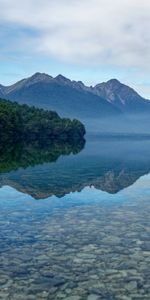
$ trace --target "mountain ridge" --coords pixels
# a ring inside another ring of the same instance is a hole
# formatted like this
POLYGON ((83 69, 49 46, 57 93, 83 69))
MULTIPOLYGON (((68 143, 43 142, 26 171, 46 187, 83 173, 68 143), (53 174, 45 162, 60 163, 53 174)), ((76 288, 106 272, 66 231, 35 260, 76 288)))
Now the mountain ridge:
POLYGON ((150 100, 143 97, 131 87, 119 81, 118 79, 114 78, 111 79, 105 82, 98 83, 92 86, 93 85, 89 86, 86 85, 81 81, 72 80, 66 77, 61 74, 58 74, 58 75, 54 77, 48 74, 44 73, 37 72, 32 75, 28 77, 22 79, 18 81, 11 85, 6 85, 0 84, 0 91, 2 87, 2 89, 7 92, 10 88, 15 87, 21 84, 22 83, 27 84, 25 83, 29 83, 33 84, 37 82, 44 81, 50 82, 54 81, 59 83, 62 84, 66 84, 71 85, 75 88, 81 88, 92 93, 96 93, 97 88, 104 86, 113 85, 114 87, 123 86, 131 90, 138 96, 142 98, 143 99, 148 100, 150 100))
POLYGON ((72 81, 68 79, 61 75, 56 76, 54 78, 44 73, 36 73, 28 78, 22 80, 10 86, 4 87, 1 89, 2 93, 1 97, 10 100, 19 102, 20 104, 24 103, 29 105, 33 105, 41 108, 53 110, 57 111, 61 116, 77 118, 88 117, 92 116, 97 117, 104 115, 119 115, 119 110, 115 108, 103 98, 93 94, 89 92, 88 88, 85 87, 83 83, 79 82, 72 81))
POLYGON ((81 81, 71 80, 60 74, 55 77, 53 77, 45 73, 37 72, 31 76, 23 79, 11 85, 7 86, 0 85, 0 96, 9 100, 45 108, 58 111, 58 113, 69 117, 96 117, 114 116, 126 113, 139 113, 146 112, 150 113, 150 101, 140 96, 135 90, 115 79, 111 79, 106 82, 99 83, 94 86, 87 86, 81 81))

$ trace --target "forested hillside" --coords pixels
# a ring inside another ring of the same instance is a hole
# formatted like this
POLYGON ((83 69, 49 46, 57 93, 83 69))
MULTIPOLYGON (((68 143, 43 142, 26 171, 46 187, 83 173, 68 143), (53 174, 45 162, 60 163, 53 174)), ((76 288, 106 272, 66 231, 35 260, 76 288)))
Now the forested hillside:
POLYGON ((20 140, 39 140, 48 141, 52 140, 67 141, 77 140, 83 137, 85 133, 85 129, 83 124, 79 121, 75 119, 71 121, 70 119, 66 118, 60 118, 56 112, 49 111, 33 107, 29 107, 28 105, 19 105, 18 103, 0 99, 0 143, 10 141, 14 142, 20 140))

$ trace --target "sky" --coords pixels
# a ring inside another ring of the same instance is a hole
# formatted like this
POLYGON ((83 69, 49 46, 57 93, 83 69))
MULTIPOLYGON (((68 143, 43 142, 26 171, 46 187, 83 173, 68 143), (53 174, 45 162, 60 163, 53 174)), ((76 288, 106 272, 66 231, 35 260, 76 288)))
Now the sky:
POLYGON ((61 74, 71 79, 83 81, 86 85, 94 85, 112 78, 116 78, 122 82, 129 85, 134 88, 143 96, 150 99, 150 9, 150 0, 34 0, 0 0, 0 83, 6 85, 11 84, 23 78, 30 76, 36 72, 43 72, 53 76, 61 74))

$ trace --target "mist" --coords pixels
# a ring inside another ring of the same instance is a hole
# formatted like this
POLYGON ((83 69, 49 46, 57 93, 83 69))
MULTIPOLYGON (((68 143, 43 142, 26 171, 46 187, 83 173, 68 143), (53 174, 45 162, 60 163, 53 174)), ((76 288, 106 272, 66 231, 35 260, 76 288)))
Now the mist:
POLYGON ((87 134, 120 134, 136 135, 140 134, 141 135, 145 135, 150 134, 150 119, 149 115, 142 114, 130 115, 121 115, 120 117, 90 118, 82 118, 81 120, 85 126, 87 134))

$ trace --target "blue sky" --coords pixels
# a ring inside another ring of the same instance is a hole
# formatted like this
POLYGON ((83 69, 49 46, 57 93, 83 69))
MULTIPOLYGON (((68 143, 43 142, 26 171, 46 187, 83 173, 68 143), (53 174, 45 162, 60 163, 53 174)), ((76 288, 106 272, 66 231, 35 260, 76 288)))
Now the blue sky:
POLYGON ((86 85, 91 85, 114 78, 116 78, 134 88, 142 95, 150 99, 150 81, 149 77, 150 68, 149 64, 150 58, 150 20, 149 16, 150 12, 150 3, 146 0, 85 0, 25 0, 0 0, 0 24, 1 28, 0 35, 0 63, 1 67, 0 76, 0 83, 6 85, 11 84, 38 71, 47 73, 54 76, 60 73, 71 79, 78 80, 82 80, 86 85))

